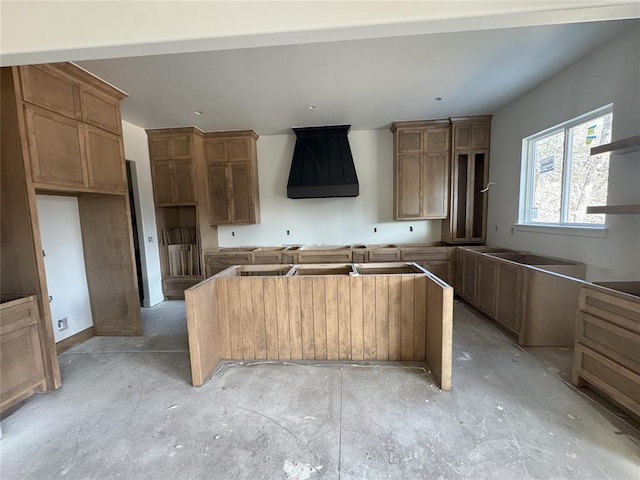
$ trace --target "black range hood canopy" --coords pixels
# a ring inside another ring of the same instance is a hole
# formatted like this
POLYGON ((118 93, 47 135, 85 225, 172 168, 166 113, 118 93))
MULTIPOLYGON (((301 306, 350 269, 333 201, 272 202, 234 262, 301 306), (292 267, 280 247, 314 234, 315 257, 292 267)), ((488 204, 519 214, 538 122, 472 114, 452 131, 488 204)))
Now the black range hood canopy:
POLYGON ((298 128, 292 128, 297 135, 287 187, 287 197, 295 199, 302 198, 353 197, 359 195, 359 186, 352 155, 347 136, 351 125, 298 128))

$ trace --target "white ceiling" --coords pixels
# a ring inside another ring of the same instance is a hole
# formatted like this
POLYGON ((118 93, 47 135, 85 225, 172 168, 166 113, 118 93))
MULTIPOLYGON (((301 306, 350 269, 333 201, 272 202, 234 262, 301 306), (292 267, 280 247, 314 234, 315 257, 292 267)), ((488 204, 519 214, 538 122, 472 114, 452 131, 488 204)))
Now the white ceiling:
POLYGON ((356 40, 85 61, 77 64, 128 93, 129 97, 122 104, 123 119, 145 128, 154 128, 195 125, 205 131, 253 129, 261 135, 286 133, 291 127, 336 124, 351 124, 353 129, 375 129, 388 127, 393 120, 445 118, 451 116, 492 113, 619 33, 639 20, 618 20, 588 23, 579 23, 356 40), (317 109, 309 110, 309 104, 317 105, 317 109), (194 114, 195 110, 204 112, 200 117, 194 114))

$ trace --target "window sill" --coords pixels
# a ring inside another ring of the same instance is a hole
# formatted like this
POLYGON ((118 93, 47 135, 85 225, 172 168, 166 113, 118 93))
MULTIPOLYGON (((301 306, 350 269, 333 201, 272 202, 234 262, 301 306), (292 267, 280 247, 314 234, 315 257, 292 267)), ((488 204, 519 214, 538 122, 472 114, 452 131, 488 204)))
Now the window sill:
POLYGON ((608 230, 605 226, 596 226, 592 227, 559 225, 546 225, 524 224, 514 224, 513 228, 517 231, 540 233, 561 235, 568 236, 575 236, 599 238, 606 238, 608 230))

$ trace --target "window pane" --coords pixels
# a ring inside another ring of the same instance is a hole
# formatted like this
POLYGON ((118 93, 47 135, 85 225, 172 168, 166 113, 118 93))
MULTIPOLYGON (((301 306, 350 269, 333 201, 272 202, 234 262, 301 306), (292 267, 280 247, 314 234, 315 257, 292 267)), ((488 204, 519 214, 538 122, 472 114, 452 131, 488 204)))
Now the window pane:
POLYGON ((609 169, 609 153, 593 156, 589 154, 591 148, 605 143, 609 143, 611 139, 611 113, 574 127, 570 129, 570 158, 571 162, 568 212, 566 220, 570 223, 587 223, 604 224, 604 215, 586 215, 586 207, 590 205, 605 205, 607 200, 608 173, 609 169))
POLYGON ((552 135, 537 140, 533 142, 534 167, 533 194, 531 203, 529 220, 533 222, 550 223, 558 223, 561 219, 562 178, 564 150, 564 130, 552 135))

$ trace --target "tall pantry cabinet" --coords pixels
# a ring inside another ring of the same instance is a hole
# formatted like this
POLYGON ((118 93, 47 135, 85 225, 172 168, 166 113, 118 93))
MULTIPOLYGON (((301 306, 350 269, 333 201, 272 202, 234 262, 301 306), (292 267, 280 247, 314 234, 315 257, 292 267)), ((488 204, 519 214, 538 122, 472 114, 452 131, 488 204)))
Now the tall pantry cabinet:
POLYGON ((489 162, 490 128, 491 116, 463 117, 451 118, 452 139, 451 152, 451 172, 449 214, 447 219, 442 222, 442 241, 453 244, 486 243, 486 221, 488 201, 488 184, 489 162))
POLYGON ((21 331, 28 329, 30 338, 38 340, 24 343, 38 348, 2 348, 1 376, 15 383, 8 394, 6 382, 2 383, 2 411, 36 391, 56 389, 61 385, 48 293, 35 194, 72 195, 78 199, 86 272, 93 322, 93 333, 97 335, 138 335, 142 333, 121 127, 120 104, 124 94, 72 64, 61 63, 2 68, 1 135, 1 208, 0 225, 2 250, 0 288, 3 301, 31 297, 32 301, 20 304, 25 312, 14 315, 16 322, 7 327, 3 316, 1 336, 4 347, 12 345, 21 338, 21 331), (9 350, 20 358, 4 358, 9 350), (24 376, 26 382, 20 383, 19 376, 24 376), (40 379, 34 374, 41 370, 40 379))

